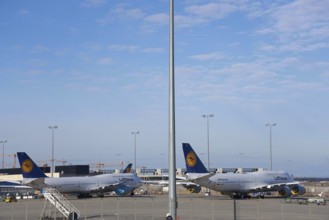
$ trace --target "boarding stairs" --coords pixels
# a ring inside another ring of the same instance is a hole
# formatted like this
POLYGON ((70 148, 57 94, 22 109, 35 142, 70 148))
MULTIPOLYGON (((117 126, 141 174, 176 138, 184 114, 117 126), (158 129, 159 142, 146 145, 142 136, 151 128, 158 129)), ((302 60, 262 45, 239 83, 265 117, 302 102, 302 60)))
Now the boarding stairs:
POLYGON ((80 216, 80 211, 62 195, 59 191, 54 188, 45 188, 44 190, 44 194, 43 194, 46 200, 48 200, 51 204, 55 206, 57 210, 58 210, 69 220, 75 220, 79 218, 80 216))

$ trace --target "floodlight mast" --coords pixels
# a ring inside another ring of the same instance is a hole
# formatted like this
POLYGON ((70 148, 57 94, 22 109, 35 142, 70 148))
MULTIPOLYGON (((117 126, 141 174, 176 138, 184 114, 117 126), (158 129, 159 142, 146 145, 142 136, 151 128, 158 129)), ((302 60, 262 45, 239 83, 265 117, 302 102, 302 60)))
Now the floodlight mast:
POLYGON ((274 123, 268 123, 264 126, 269 126, 270 128, 270 168, 271 172, 273 167, 272 166, 272 126, 276 126, 278 124, 274 123))
POLYGON ((56 129, 59 127, 56 125, 54 126, 49 126, 49 129, 53 130, 52 131, 52 152, 51 167, 51 177, 53 177, 54 169, 54 160, 55 162, 54 155, 54 129, 56 129))
POLYGON ((5 149, 4 151, 5 147, 5 143, 7 143, 7 140, 1 140, 0 143, 4 144, 3 145, 2 150, 2 169, 4 169, 4 167, 5 161, 4 163, 5 149))
MULTIPOLYGON (((202 117, 206 119, 207 123, 207 159, 208 171, 210 174, 210 156, 209 141, 209 118, 214 117, 214 114, 212 113, 210 114, 203 114, 202 117)), ((211 189, 207 188, 206 192, 209 196, 210 194, 210 190, 211 189)))
POLYGON ((210 152, 209 147, 209 119, 210 117, 214 117, 214 114, 203 114, 202 117, 205 118, 206 118, 207 122, 207 146, 208 162, 207 160, 208 166, 208 171, 210 174, 210 154, 209 150, 210 152))
POLYGON ((169 35, 169 152, 168 157, 169 155, 168 163, 169 173, 169 212, 167 215, 167 219, 171 219, 176 220, 177 210, 176 186, 176 166, 175 143, 175 96, 174 89, 175 91, 174 82, 174 0, 170 0, 170 7, 169 28, 170 26, 169 35))
POLYGON ((136 174, 137 170, 135 169, 137 169, 136 154, 137 156, 136 144, 137 146, 136 139, 136 135, 140 134, 140 133, 139 131, 135 131, 130 133, 133 135, 134 135, 134 166, 135 168, 134 169, 136 174))

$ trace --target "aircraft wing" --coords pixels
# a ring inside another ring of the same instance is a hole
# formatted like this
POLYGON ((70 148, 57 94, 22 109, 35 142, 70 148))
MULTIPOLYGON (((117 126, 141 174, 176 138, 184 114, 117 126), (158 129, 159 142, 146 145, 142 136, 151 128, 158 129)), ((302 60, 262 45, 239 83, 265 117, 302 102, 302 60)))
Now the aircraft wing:
POLYGON ((48 186, 47 185, 45 182, 45 178, 38 178, 30 179, 28 178, 22 181, 24 182, 21 182, 25 185, 27 185, 33 188, 38 189, 42 189, 48 186))
POLYGON ((300 184, 300 182, 296 181, 292 182, 288 182, 290 183, 284 182, 280 183, 270 184, 259 185, 252 188, 251 191, 258 191, 260 190, 265 191, 269 191, 276 190, 281 187, 284 186, 294 186, 300 184))
POLYGON ((114 191, 120 187, 121 183, 114 183, 116 184, 106 185, 96 187, 90 191, 97 192, 101 191, 104 192, 109 192, 114 191))
POLYGON ((194 182, 198 182, 205 181, 206 179, 206 181, 211 177, 215 175, 217 173, 208 173, 210 174, 203 175, 199 177, 197 177, 193 179, 188 179, 194 182))
POLYGON ((179 185, 183 186, 186 189, 191 193, 199 193, 201 190, 201 186, 195 183, 186 181, 177 181, 176 184, 179 185))
POLYGON ((194 186, 200 186, 198 184, 191 182, 186 181, 182 182, 178 181, 176 183, 177 185, 181 185, 185 187, 194 186))
POLYGON ((158 185, 168 185, 169 183, 169 181, 165 179, 157 180, 153 180, 153 179, 151 180, 147 178, 147 179, 142 181, 143 184, 147 184, 158 185))

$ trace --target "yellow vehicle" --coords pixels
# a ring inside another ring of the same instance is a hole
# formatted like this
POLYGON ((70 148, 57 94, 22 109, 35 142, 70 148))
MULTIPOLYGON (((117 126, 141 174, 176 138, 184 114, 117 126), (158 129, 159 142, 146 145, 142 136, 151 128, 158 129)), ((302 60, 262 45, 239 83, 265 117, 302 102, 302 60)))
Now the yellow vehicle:
POLYGON ((17 202, 17 199, 13 196, 7 196, 5 200, 6 203, 17 202))

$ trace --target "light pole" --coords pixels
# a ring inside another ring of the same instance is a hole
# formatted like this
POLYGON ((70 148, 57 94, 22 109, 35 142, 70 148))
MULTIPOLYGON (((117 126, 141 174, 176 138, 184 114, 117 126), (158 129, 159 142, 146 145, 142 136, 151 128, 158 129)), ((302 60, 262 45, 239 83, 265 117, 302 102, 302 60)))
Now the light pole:
MULTIPOLYGON (((207 122, 207 153, 208 161, 207 159, 208 167, 208 171, 210 174, 210 159, 209 144, 209 119, 210 117, 214 117, 214 114, 205 114, 201 116, 204 118, 206 118, 207 122)), ((210 190, 208 187, 207 190, 206 195, 210 196, 210 190)))
POLYGON ((137 135, 141 132, 138 131, 134 131, 136 132, 131 132, 132 135, 134 135, 134 169, 136 173, 136 166, 137 168, 136 159, 136 135, 137 135))
POLYGON ((293 175, 292 172, 293 174, 292 169, 292 162, 294 161, 290 160, 287 160, 287 161, 289 165, 289 174, 292 178, 293 176, 293 175))
POLYGON ((4 151, 5 143, 7 143, 7 140, 1 140, 0 143, 4 144, 3 145, 2 156, 2 169, 4 169, 4 151))
POLYGON ((161 168, 161 174, 162 172, 165 168, 165 155, 167 154, 164 153, 160 153, 163 165, 162 163, 161 168))
POLYGON ((56 126, 49 126, 49 129, 53 130, 52 131, 52 152, 51 167, 51 177, 53 177, 54 169, 54 129, 56 129, 59 127, 55 125, 56 126))
POLYGON ((169 193, 168 191, 169 199, 169 212, 166 219, 171 219, 176 220, 177 214, 177 203, 176 180, 176 148, 175 143, 176 139, 175 124, 175 79, 174 56, 174 0, 170 0, 169 33, 169 116, 169 124, 168 129, 169 135, 168 158, 168 165, 169 187, 169 193))
POLYGON ((120 158, 121 154, 119 153, 118 153, 114 155, 118 157, 118 160, 117 158, 118 161, 118 168, 120 171, 120 158))
POLYGON ((241 161, 241 168, 243 171, 243 159, 244 153, 239 153, 239 154, 241 161))
POLYGON ((207 119, 207 147, 208 161, 207 160, 208 164, 208 171, 210 174, 210 160, 209 145, 209 119, 210 117, 214 117, 214 114, 206 114, 202 115, 202 117, 207 119))
POLYGON ((272 172, 272 126, 276 126, 278 124, 274 123, 268 123, 265 125, 270 127, 270 169, 272 172))

